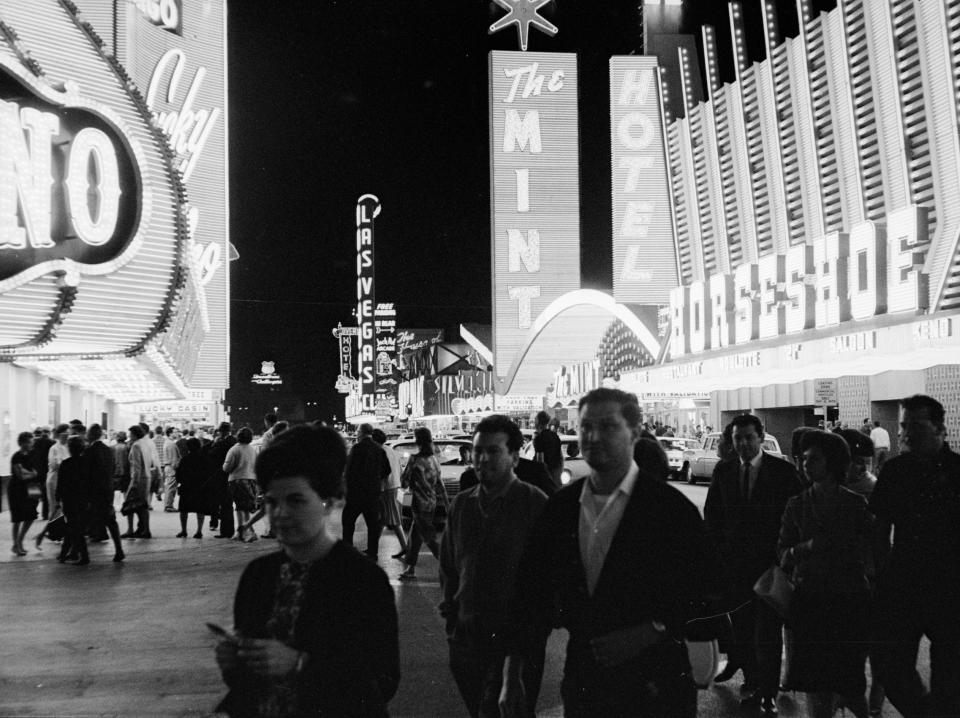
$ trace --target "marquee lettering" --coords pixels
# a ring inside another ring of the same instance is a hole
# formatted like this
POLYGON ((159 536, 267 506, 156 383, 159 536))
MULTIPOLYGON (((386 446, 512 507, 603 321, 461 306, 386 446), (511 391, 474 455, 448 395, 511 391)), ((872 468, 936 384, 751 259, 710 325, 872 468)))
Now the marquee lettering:
POLYGON ((0 100, 0 140, 3 144, 0 154, 0 249, 52 248, 58 245, 56 240, 74 236, 89 246, 102 246, 114 237, 119 219, 121 201, 120 170, 113 142, 105 132, 94 127, 82 127, 68 142, 61 142, 61 120, 54 114, 0 100), (55 142, 67 169, 61 181, 65 202, 59 211, 69 219, 69 228, 54 237, 53 220, 57 213, 53 201, 56 194, 52 189, 55 183, 53 148, 55 142))
MULTIPOLYGON (((741 264, 730 274, 714 274, 705 281, 675 288, 670 294, 671 355, 674 359, 689 353, 697 353, 839 324, 895 312, 922 312, 928 308, 928 276, 921 271, 929 245, 925 208, 910 206, 888 214, 886 223, 867 221, 856 224, 849 233, 833 232, 804 245, 793 246, 784 254, 766 255, 753 264, 741 264)), ((835 342, 838 351, 849 351, 851 339, 835 342)), ((855 350, 867 346, 857 340, 852 340, 855 350)))

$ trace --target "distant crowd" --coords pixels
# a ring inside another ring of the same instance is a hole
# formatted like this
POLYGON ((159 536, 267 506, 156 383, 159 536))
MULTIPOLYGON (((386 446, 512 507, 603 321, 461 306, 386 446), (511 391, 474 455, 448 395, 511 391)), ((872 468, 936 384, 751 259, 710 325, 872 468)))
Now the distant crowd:
POLYGON ((80 420, 18 434, 18 450, 11 459, 11 477, 7 493, 12 525, 13 553, 26 556, 27 533, 38 518, 46 522, 31 539, 39 550, 45 538, 60 543, 59 562, 89 563, 88 541, 114 541, 114 562, 126 559, 121 539, 151 539, 150 514, 155 504, 166 512, 179 513, 181 530, 176 537, 186 538, 189 515, 196 515, 194 538, 201 539, 207 516, 216 537, 248 542, 258 539, 253 525, 264 516, 253 469, 257 452, 288 427, 287 423, 268 413, 259 447, 253 446, 253 430, 243 427, 234 435, 229 423, 222 423, 213 437, 201 431, 140 424, 107 435, 98 423, 86 428, 80 420), (126 531, 120 533, 115 508, 116 491, 122 495, 121 515, 126 518, 126 531))

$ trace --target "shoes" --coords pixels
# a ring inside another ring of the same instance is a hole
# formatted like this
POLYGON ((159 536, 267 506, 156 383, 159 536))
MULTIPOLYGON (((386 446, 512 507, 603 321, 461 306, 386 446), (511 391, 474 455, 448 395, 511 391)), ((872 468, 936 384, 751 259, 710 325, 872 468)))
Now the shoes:
POLYGON ((87 565, 91 562, 90 561, 89 557, 84 557, 80 558, 77 562, 76 565, 87 565))
POLYGON ((767 696, 760 699, 760 711, 765 716, 775 716, 778 714, 778 710, 775 698, 767 696))
POLYGON ((391 558, 403 561, 406 555, 406 551, 404 550, 392 555, 391 558))
POLYGON ((178 538, 183 538, 187 537, 187 533, 185 531, 181 531, 175 536, 178 538))
POLYGON ((250 543, 254 542, 258 540, 257 534, 253 531, 251 531, 246 538, 241 539, 245 543, 250 543))
POLYGON ((740 666, 728 661, 727 665, 721 672, 716 675, 713 682, 716 683, 722 683, 727 681, 734 677, 736 673, 740 670, 740 666))
POLYGON ((42 547, 43 533, 39 534, 35 537, 35 546, 37 550, 42 550, 42 547))
POLYGON ((203 534, 200 532, 198 532, 193 535, 193 538, 197 539, 201 539, 203 538, 203 534))
POLYGON ((76 561, 79 559, 79 555, 77 553, 73 552, 69 552, 65 557, 67 561, 76 561))
POLYGON ((26 550, 19 546, 13 546, 11 551, 18 556, 23 556, 27 555, 26 550))
POLYGON ((413 566, 409 566, 402 572, 401 572, 398 578, 402 581, 416 580, 415 568, 413 566))
POLYGON ((264 533, 260 535, 261 538, 268 539, 275 539, 276 537, 275 533, 273 531, 269 531, 271 532, 264 533))
POLYGON ((172 507, 165 507, 163 512, 170 513, 176 513, 179 511, 178 510, 172 507))
POLYGON ((128 531, 121 534, 119 538, 125 538, 127 539, 136 538, 136 534, 133 532, 128 531))
POLYGON ((759 707, 761 704, 761 696, 753 691, 742 691, 740 701, 740 705, 743 707, 759 707))
POLYGON ((113 562, 119 563, 123 561, 125 559, 125 555, 122 551, 116 554, 115 554, 113 558, 113 562))
POLYGON ((215 533, 214 538, 223 539, 231 539, 233 535, 221 534, 216 534, 215 533))
POLYGON ((143 533, 139 533, 135 535, 135 538, 144 539, 152 539, 152 534, 149 532, 145 532, 143 533))

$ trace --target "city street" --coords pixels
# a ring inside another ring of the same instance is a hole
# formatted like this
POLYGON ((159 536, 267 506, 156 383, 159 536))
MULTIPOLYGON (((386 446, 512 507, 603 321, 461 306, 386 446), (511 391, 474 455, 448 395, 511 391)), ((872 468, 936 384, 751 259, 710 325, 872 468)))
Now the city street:
MULTIPOLYGON (((271 539, 249 544, 214 539, 208 530, 203 540, 172 538, 178 530, 178 514, 152 512, 152 541, 125 540, 126 562, 113 564, 110 544, 92 544, 89 566, 59 565, 55 560, 57 545, 47 541, 38 553, 31 543, 29 556, 20 559, 6 551, 0 558, 0 599, 4 608, 0 678, 0 716, 209 716, 224 691, 213 658, 213 640, 203 625, 207 620, 230 626, 232 596, 243 564, 277 546, 271 539)), ((442 623, 436 609, 440 594, 436 562, 426 550, 421 557, 418 582, 402 583, 396 579, 403 565, 389 557, 399 549, 394 537, 385 535, 380 544, 380 561, 395 586, 400 622, 402 681, 390 708, 392 716, 464 716, 460 700, 448 672, 442 623)), ((559 692, 564 636, 555 632, 548 648, 548 662, 539 707, 539 716, 562 716, 559 692)), ((700 716, 749 716, 737 703, 737 680, 700 692, 700 716)), ((779 700, 782 717, 802 715, 800 694, 783 694, 779 700)), ((707 487, 676 485, 702 507, 707 487)), ((0 513, 0 533, 9 535, 9 513, 0 513)), ((360 521, 357 542, 363 548, 366 538, 360 521)), ((883 716, 898 715, 888 704, 883 716)))

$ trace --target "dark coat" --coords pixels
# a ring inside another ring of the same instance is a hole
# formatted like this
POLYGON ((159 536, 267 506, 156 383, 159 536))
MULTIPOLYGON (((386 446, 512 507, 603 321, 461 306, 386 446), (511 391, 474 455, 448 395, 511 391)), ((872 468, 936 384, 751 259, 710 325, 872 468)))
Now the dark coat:
POLYGON ((353 446, 348 457, 345 474, 346 480, 346 497, 348 502, 361 507, 376 503, 379 499, 383 482, 391 474, 391 468, 385 452, 370 436, 364 436, 353 446))
POLYGON ((87 473, 87 483, 90 501, 100 507, 113 505, 114 483, 114 457, 113 452, 103 441, 95 441, 86 448, 82 456, 87 473))
MULTIPOLYGON (((298 716, 387 717, 387 704, 396 692, 400 675, 397 614, 393 591, 383 570, 354 549, 339 541, 326 557, 312 566, 305 583, 305 592, 294 630, 296 650, 305 651, 309 657, 296 683, 301 707, 298 716)), ((275 590, 283 562, 288 560, 281 551, 255 559, 247 567, 241 577, 234 604, 234 628, 241 637, 268 638, 266 624, 271 615, 275 590)), ((253 715, 259 682, 244 673, 224 676, 231 690, 217 710, 226 712, 235 718, 253 715)))
POLYGON ((788 500, 802 491, 803 487, 793 464, 764 452, 759 472, 754 482, 753 495, 749 500, 741 494, 738 458, 716 464, 704 507, 704 516, 707 528, 724 562, 732 591, 737 597, 752 596, 752 588, 757 579, 771 566, 778 562, 777 547, 783 514, 788 500))
MULTIPOLYGON (((683 636, 686 622, 701 614, 721 587, 718 563, 697 508, 674 487, 640 474, 609 549, 592 597, 589 593, 579 545, 580 497, 585 478, 569 484, 551 496, 532 532, 518 572, 518 590, 523 622, 532 632, 519 638, 532 641, 554 626, 568 628, 567 669, 590 652, 586 647, 589 640, 617 629, 635 626, 652 619, 665 624, 671 637, 683 636)), ((676 652, 677 643, 668 640, 623 667, 625 676, 664 670, 664 664, 686 659, 676 652)))

